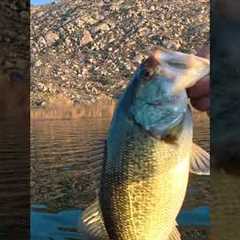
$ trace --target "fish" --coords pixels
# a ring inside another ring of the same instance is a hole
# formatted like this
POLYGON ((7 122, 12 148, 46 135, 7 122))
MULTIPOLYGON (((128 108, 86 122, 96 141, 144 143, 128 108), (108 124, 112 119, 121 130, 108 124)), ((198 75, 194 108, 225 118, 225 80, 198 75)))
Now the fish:
POLYGON ((108 240, 176 240, 182 239, 177 228, 176 218, 182 206, 185 196, 190 172, 201 175, 210 175, 209 154, 199 146, 193 143, 192 138, 193 129, 191 108, 187 96, 186 89, 194 84, 209 73, 209 60, 189 54, 169 50, 155 49, 138 67, 119 102, 114 113, 105 145, 104 158, 98 192, 96 201, 86 209, 82 216, 82 221, 86 231, 89 235, 89 239, 108 240))

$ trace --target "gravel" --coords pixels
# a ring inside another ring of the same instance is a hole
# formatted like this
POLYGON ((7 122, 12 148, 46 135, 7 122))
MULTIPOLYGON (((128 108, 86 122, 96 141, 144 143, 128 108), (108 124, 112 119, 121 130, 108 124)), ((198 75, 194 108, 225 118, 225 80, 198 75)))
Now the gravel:
POLYGON ((177 0, 173 1, 168 0, 150 1, 146 0, 142 1, 124 1, 120 0, 102 1, 62 0, 48 5, 31 8, 31 56, 32 60, 31 67, 31 106, 41 106, 41 102, 47 104, 50 98, 57 94, 63 95, 75 103, 89 103, 100 100, 104 97, 115 98, 123 91, 137 66, 146 56, 149 50, 155 46, 159 46, 170 49, 195 54, 197 49, 207 42, 209 37, 209 5, 208 1, 177 0))

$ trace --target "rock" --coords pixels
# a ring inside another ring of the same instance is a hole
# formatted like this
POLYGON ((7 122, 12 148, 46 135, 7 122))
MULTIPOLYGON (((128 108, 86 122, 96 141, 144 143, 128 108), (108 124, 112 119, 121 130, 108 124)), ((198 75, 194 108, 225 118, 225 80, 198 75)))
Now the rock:
POLYGON ((83 46, 87 44, 92 42, 93 40, 93 39, 90 32, 86 30, 84 30, 83 35, 80 42, 80 46, 83 46))
MULTIPOLYGON (((45 96, 50 97, 59 92, 70 99, 82 102, 88 102, 104 95, 110 98, 123 90, 137 67, 145 57, 147 52, 156 46, 187 52, 192 52, 200 47, 208 40, 209 32, 209 2, 188 0, 164 1, 158 1, 158 5, 152 1, 109 1, 102 0, 96 1, 90 0, 86 2, 82 0, 59 0, 53 5, 48 5, 37 7, 32 7, 31 16, 31 57, 33 63, 31 67, 31 95, 35 97, 31 99, 31 104, 36 105, 37 98, 47 102, 45 96)), ((14 36, 2 36, 10 41, 14 36)))
POLYGON ((54 43, 59 39, 59 34, 56 33, 52 31, 49 31, 46 35, 46 39, 48 46, 50 46, 54 43))
POLYGON ((44 101, 42 101, 40 105, 42 107, 46 107, 47 103, 44 101))
POLYGON ((179 49, 181 45, 180 45, 179 41, 175 40, 177 41, 169 41, 167 44, 167 48, 169 49, 178 50, 179 49))
POLYGON ((134 62, 139 64, 143 61, 144 57, 143 55, 139 54, 138 55, 137 54, 133 60, 134 62))
POLYGON ((40 67, 42 64, 41 60, 40 59, 36 61, 35 64, 36 67, 40 67))
POLYGON ((104 23, 102 23, 92 28, 91 31, 95 34, 99 32, 102 32, 109 31, 110 28, 108 24, 104 23))

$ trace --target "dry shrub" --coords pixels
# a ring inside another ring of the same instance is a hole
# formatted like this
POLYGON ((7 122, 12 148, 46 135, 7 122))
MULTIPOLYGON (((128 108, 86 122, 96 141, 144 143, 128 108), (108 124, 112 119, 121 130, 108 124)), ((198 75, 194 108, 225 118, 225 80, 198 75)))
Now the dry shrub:
POLYGON ((103 99, 95 103, 89 104, 81 104, 77 106, 74 106, 72 102, 67 98, 63 96, 59 95, 58 96, 52 97, 49 101, 49 105, 45 108, 37 109, 33 109, 31 112, 31 119, 34 120, 51 120, 49 119, 55 120, 59 119, 63 120, 70 119, 75 119, 87 117, 96 117, 96 118, 100 117, 102 118, 106 117, 111 117, 115 108, 115 101, 108 99, 103 99))

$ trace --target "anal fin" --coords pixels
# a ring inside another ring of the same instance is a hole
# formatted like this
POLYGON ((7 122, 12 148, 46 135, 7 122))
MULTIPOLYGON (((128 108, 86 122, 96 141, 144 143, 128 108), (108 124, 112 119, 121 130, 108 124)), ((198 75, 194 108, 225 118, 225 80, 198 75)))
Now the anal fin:
POLYGON ((210 155, 203 149, 199 146, 193 143, 191 160, 190 165, 190 172, 195 174, 202 175, 210 175, 210 155))
POLYGON ((109 237, 106 230, 102 216, 102 215, 98 199, 84 211, 82 217, 82 222, 86 232, 88 233, 90 239, 93 240, 109 240, 109 237))
POLYGON ((168 238, 168 240, 181 240, 181 235, 178 230, 176 226, 174 226, 174 227, 168 238))

